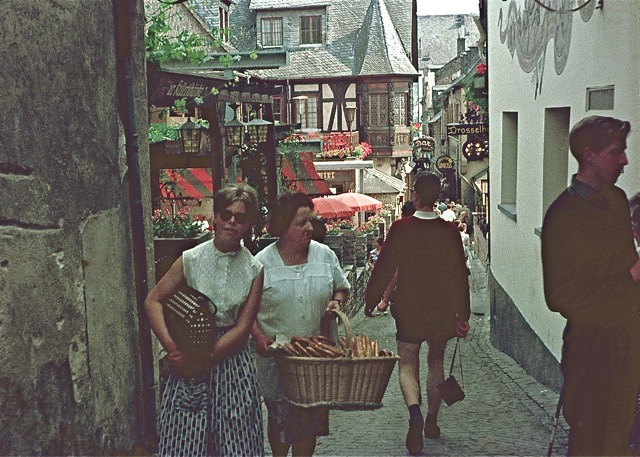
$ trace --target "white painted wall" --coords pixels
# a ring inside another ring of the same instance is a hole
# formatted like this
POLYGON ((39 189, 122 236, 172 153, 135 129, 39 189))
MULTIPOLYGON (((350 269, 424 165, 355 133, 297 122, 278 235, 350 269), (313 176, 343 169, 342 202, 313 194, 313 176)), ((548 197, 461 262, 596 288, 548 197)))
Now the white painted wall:
MULTIPOLYGON (((547 310, 544 300, 539 237, 533 231, 541 227, 543 218, 542 198, 544 119, 546 107, 570 107, 570 127, 586 115, 599 114, 630 120, 632 127, 627 151, 630 162, 617 184, 630 195, 640 190, 640 58, 639 54, 640 4, 637 0, 604 1, 604 9, 596 9, 588 22, 584 22, 579 13, 573 13, 568 59, 563 72, 559 76, 554 69, 554 36, 546 42, 546 54, 537 68, 543 69, 541 93, 536 96, 535 71, 526 74, 519 64, 517 55, 512 56, 506 44, 500 42, 500 31, 506 29, 508 8, 515 3, 522 18, 525 2, 530 8, 538 9, 542 17, 547 13, 529 0, 488 0, 490 118, 491 267, 494 276, 512 299, 529 324, 555 356, 559 359, 564 318, 547 310), (504 111, 518 111, 517 223, 498 209, 501 197, 502 115, 504 111), (586 88, 615 84, 615 106, 613 111, 586 111, 586 88), (499 24, 500 11, 504 20, 499 24)), ((575 160, 570 156, 567 183, 577 168, 575 160)), ((546 2, 555 6, 561 2, 546 2)))

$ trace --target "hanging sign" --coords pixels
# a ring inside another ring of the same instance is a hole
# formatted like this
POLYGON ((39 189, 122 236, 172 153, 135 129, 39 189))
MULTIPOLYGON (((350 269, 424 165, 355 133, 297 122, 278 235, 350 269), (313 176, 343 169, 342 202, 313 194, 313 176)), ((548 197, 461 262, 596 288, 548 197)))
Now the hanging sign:
POLYGON ((454 162, 452 158, 448 155, 444 155, 437 158, 435 164, 437 170, 442 173, 451 172, 454 167, 454 162))
POLYGON ((427 136, 423 137, 420 137, 413 140, 413 147, 417 150, 425 151, 428 152, 432 152, 435 148, 435 142, 434 138, 427 136))

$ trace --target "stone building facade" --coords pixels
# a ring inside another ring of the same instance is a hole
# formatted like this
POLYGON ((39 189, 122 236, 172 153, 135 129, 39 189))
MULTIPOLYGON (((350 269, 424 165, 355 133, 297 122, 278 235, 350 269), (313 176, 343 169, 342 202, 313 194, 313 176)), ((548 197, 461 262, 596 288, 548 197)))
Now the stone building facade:
MULTIPOLYGON (((124 120, 118 114, 124 100, 118 101, 116 37, 128 35, 129 24, 115 32, 114 4, 128 8, 119 16, 130 21, 132 54, 125 53, 132 70, 131 93, 140 141, 141 182, 148 183, 147 123, 143 33, 144 15, 142 0, 128 2, 64 1, 54 2, 3 2, 0 6, 0 56, 2 60, 0 98, 4 108, 0 115, 0 307, 0 455, 34 455, 109 454, 128 451, 142 441, 150 412, 142 400, 153 397, 153 373, 142 370, 141 347, 150 347, 150 340, 139 333, 133 234, 142 235, 142 253, 151 251, 151 237, 133 229, 129 180, 133 167, 126 162, 124 120), (149 389, 143 389, 144 378, 149 389)), ((150 269, 144 262, 142 276, 138 270, 138 286, 145 285, 150 269)), ((142 201, 150 202, 148 185, 142 201)), ((128 50, 128 42, 122 41, 120 50, 128 50)))

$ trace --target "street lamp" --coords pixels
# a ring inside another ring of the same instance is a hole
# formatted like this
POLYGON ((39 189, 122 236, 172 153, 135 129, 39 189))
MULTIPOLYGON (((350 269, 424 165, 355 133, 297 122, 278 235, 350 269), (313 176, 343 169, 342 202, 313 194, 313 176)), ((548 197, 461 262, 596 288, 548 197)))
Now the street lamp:
POLYGON ((177 129, 179 132, 182 150, 186 154, 200 154, 201 135, 203 128, 200 124, 194 122, 188 117, 187 121, 179 127, 177 129))
POLYGON ((268 128, 272 123, 261 118, 256 117, 247 123, 246 126, 247 133, 249 134, 249 139, 251 143, 265 143, 267 139, 268 128))
POLYGON ((234 103, 229 105, 233 110, 233 119, 229 121, 224 123, 228 145, 237 147, 241 147, 244 142, 245 130, 246 124, 243 122, 237 119, 237 104, 234 103))

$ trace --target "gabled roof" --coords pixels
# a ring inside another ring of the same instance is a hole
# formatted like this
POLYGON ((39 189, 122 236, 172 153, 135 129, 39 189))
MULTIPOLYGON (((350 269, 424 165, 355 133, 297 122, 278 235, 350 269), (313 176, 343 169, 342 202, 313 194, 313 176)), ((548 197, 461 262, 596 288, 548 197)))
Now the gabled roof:
POLYGON ((464 37, 466 47, 472 46, 476 46, 479 38, 479 32, 472 15, 469 14, 465 15, 448 15, 426 16, 418 16, 418 25, 419 55, 418 57, 419 67, 422 68, 428 64, 445 64, 457 56, 458 37, 464 37))
POLYGON ((384 0, 372 0, 363 24, 356 39, 355 53, 356 59, 354 72, 359 75, 417 74, 411 62, 389 14, 384 0))
POLYGON ((385 6, 385 0, 237 0, 230 10, 230 24, 233 29, 243 31, 234 35, 233 44, 240 51, 255 51, 257 30, 256 21, 257 15, 268 8, 268 14, 277 9, 320 7, 326 4, 326 42, 320 47, 298 47, 296 43, 284 48, 289 56, 289 63, 277 69, 254 71, 257 77, 269 79, 315 79, 397 74, 406 75, 417 75, 417 70, 413 68, 409 55, 411 34, 411 10, 412 0, 387 0, 392 6, 391 11, 385 6), (357 65, 353 56, 362 52, 366 53, 357 65), (377 29, 374 34, 372 28, 377 29))
POLYGON ((254 10, 286 9, 318 7, 331 5, 331 0, 251 0, 250 2, 249 9, 254 10))

